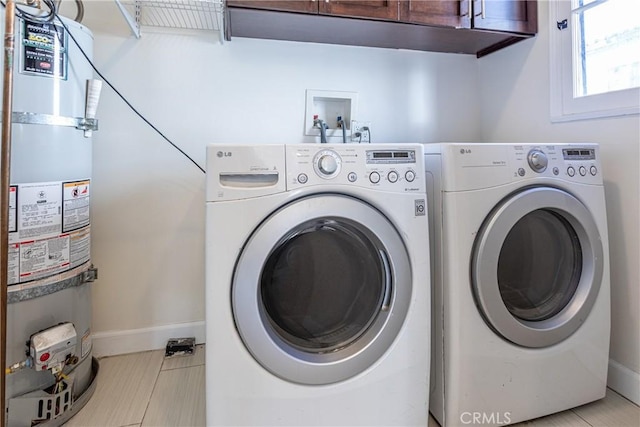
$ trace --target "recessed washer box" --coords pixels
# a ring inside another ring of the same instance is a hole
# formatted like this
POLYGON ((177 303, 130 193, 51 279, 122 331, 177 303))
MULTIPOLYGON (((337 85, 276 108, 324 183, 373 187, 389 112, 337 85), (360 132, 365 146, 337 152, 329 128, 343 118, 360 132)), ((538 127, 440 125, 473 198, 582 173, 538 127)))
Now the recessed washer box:
POLYGON ((350 131, 351 120, 357 117, 357 100, 358 96, 357 92, 337 91, 315 90, 307 89, 306 94, 305 125, 305 135, 316 136, 320 136, 320 129, 314 126, 314 115, 316 115, 329 126, 326 133, 327 137, 342 137, 342 131, 337 122, 337 118, 341 116, 344 121, 347 131, 350 131))

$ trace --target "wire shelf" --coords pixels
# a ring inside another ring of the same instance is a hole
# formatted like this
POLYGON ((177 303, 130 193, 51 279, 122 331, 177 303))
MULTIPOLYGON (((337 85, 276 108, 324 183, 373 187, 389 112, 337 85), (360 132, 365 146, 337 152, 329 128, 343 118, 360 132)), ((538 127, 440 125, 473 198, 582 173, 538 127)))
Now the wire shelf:
POLYGON ((205 30, 218 32, 220 41, 223 42, 223 0, 218 0, 114 0, 137 38, 141 37, 141 26, 157 27, 177 29, 186 29, 205 30))

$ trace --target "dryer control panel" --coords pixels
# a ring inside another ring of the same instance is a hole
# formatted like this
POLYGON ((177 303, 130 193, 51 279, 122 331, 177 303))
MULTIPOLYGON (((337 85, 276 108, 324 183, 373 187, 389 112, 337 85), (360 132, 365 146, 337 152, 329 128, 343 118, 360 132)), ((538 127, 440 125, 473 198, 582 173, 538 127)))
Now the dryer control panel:
POLYGON ((487 188, 516 182, 544 180, 562 180, 566 182, 599 185, 603 183, 598 145, 591 143, 539 144, 473 143, 445 143, 438 145, 442 158, 443 182, 443 191, 461 191, 487 188))
POLYGON ((515 180, 526 177, 530 178, 538 176, 563 179, 573 182, 579 182, 589 184, 602 184, 599 159, 597 155, 598 147, 594 144, 558 144, 556 145, 514 145, 511 154, 512 175, 515 180))
POLYGON ((425 192, 423 153, 423 147, 419 144, 385 144, 367 145, 345 144, 341 145, 296 144, 286 146, 287 190, 317 185, 348 185, 393 192, 414 193, 425 192))

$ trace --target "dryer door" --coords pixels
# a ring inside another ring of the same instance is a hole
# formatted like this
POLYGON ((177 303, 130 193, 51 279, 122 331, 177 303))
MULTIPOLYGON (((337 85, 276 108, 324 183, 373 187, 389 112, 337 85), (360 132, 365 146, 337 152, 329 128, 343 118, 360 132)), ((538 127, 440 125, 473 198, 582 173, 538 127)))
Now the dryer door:
POLYGON ((232 293, 232 305, 237 328, 245 345, 256 360, 266 369, 285 380, 306 384, 327 384, 347 379, 363 371, 376 362, 391 345, 401 329, 409 307, 412 289, 412 277, 409 256, 401 237, 390 221, 380 211, 353 197, 325 194, 300 199, 280 208, 264 221, 248 239, 236 265, 232 293))
POLYGON ((597 297, 603 274, 603 247, 596 223, 586 206, 571 194, 559 189, 547 187, 533 187, 517 193, 505 199, 486 219, 476 239, 471 268, 474 295, 478 306, 488 325, 505 339, 525 347, 547 347, 563 341, 578 329, 587 317, 597 297))

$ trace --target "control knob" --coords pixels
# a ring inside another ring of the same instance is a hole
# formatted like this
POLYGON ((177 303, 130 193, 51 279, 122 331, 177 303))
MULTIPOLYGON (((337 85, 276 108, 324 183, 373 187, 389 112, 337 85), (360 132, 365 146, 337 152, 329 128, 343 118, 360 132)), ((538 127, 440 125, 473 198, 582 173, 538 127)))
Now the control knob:
POLYGON ((316 172, 318 175, 324 178, 331 178, 335 176, 338 172, 340 168, 341 164, 341 160, 337 153, 331 150, 324 150, 317 154, 314 160, 314 164, 316 172))
POLYGON ((320 171, 327 175, 334 174, 337 169, 338 165, 336 160, 333 156, 329 155, 323 155, 318 162, 318 167, 320 171))
POLYGON ((535 149, 529 152, 528 157, 528 162, 530 167, 536 172, 540 173, 545 171, 547 167, 548 163, 548 159, 544 152, 539 150, 535 149))

